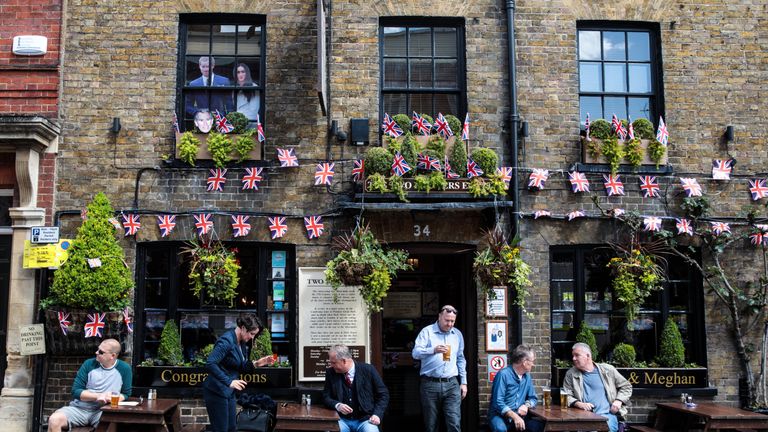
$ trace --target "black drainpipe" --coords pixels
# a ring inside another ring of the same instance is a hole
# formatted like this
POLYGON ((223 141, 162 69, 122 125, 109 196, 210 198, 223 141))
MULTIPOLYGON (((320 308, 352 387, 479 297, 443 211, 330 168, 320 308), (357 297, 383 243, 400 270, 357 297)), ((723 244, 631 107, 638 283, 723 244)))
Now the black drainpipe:
MULTIPOLYGON (((508 32, 508 50, 509 68, 508 73, 510 104, 510 119, 512 158, 512 177, 511 182, 512 202, 511 228, 512 236, 519 236, 519 190, 518 167, 518 137, 520 126, 520 120, 517 103, 516 74, 515 35, 514 23, 515 15, 515 0, 506 0, 506 8, 508 32)), ((520 306, 513 306, 511 313, 511 325, 514 331, 510 333, 510 342, 512 348, 522 343, 523 336, 522 327, 522 312, 520 306)))

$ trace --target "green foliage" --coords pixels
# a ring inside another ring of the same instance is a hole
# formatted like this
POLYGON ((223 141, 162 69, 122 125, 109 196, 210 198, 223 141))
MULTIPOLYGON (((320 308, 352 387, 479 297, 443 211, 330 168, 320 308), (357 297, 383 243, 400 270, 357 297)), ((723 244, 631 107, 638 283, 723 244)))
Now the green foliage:
POLYGON ((444 116, 450 128, 453 133, 457 138, 461 137, 463 125, 462 121, 455 116, 450 114, 444 116))
POLYGON ((617 300, 625 305, 625 313, 627 320, 627 327, 633 330, 633 322, 643 302, 652 292, 661 288, 663 270, 654 262, 653 257, 642 253, 638 250, 634 249, 624 256, 612 258, 607 265, 613 269, 614 276, 612 287, 617 300))
POLYGON ((461 177, 466 177, 467 167, 467 157, 466 144, 462 140, 456 139, 452 145, 449 157, 449 162, 453 172, 457 174, 461 177))
POLYGON ((270 331, 265 327, 261 332, 258 337, 253 340, 251 353, 250 354, 250 360, 257 360, 273 353, 270 331))
POLYGON ((416 190, 425 191, 428 193, 432 190, 444 190, 447 186, 447 181, 444 176, 442 172, 436 171, 429 174, 424 174, 415 176, 414 180, 416 184, 414 186, 416 190))
POLYGON ((237 163, 242 162, 248 158, 250 152, 256 147, 256 142, 253 136, 255 129, 251 129, 238 137, 234 145, 234 149, 239 157, 237 163))
POLYGON ((667 147, 654 138, 650 139, 648 146, 648 150, 649 158, 655 163, 657 168, 658 168, 660 164, 663 157, 666 153, 667 147))
POLYGON ((586 148, 589 155, 594 159, 598 159, 601 154, 600 149, 600 147, 601 143, 595 139, 591 139, 590 141, 585 141, 586 143, 586 148))
POLYGON ((498 165, 498 157, 495 151, 491 149, 482 147, 477 147, 472 150, 471 155, 472 160, 478 164, 486 177, 494 174, 498 165))
POLYGON ((233 150, 233 144, 231 139, 224 134, 217 133, 213 131, 209 133, 207 141, 208 150, 212 157, 214 163, 217 168, 224 168, 226 164, 230 161, 230 155, 233 150))
MULTIPOLYGON (((410 167, 414 168, 405 175, 408 176, 415 172, 415 168, 417 164, 418 153, 421 151, 420 146, 417 140, 412 136, 406 136, 402 143, 401 148, 401 154, 410 167)), ((390 166, 391 169, 391 163, 390 166)))
POLYGON ((179 141, 179 158, 184 162, 192 166, 195 166, 197 155, 200 145, 200 140, 190 131, 183 133, 179 141))
POLYGON ((606 139, 611 136, 611 126, 609 122, 603 119, 596 119, 590 126, 590 137, 596 138, 602 140, 606 139))
POLYGON ((364 160, 365 170, 365 174, 368 178, 374 174, 377 174, 386 176, 390 173, 392 164, 392 156, 388 150, 382 147, 370 147, 367 151, 364 160))
POLYGON ((115 236, 115 228, 110 221, 114 216, 114 211, 108 198, 99 191, 87 208, 87 219, 83 221, 69 251, 69 257, 55 273, 49 296, 40 303, 42 308, 57 306, 104 311, 122 310, 130 303, 129 294, 134 285, 132 273, 125 263, 123 250, 118 243, 115 236), (101 260, 101 266, 91 268, 86 260, 96 258, 101 260))
POLYGON ((386 193, 390 191, 387 185, 387 178, 383 175, 379 173, 375 173, 368 176, 367 190, 373 192, 386 193))
POLYGON ((182 344, 179 330, 173 319, 166 321, 166 322, 161 335, 159 348, 158 349, 158 359, 168 366, 181 365, 184 363, 182 344))
POLYGON ((582 321, 578 332, 575 339, 577 343, 578 342, 586 344, 590 347, 592 354, 593 361, 597 361, 599 357, 599 353, 595 336, 591 330, 587 325, 585 321, 582 321))
POLYGON ((196 353, 194 360, 192 361, 193 365, 198 366, 203 366, 207 363, 207 359, 213 350, 215 344, 208 344, 196 353))
POLYGON ((624 152, 624 157, 632 166, 637 167, 641 165, 644 155, 641 146, 641 141, 638 137, 625 143, 624 152))
POLYGON ((632 367, 635 365, 636 357, 636 352, 634 346, 624 343, 618 343, 614 348, 612 358, 612 362, 615 366, 622 367, 632 367))
POLYGON ((642 118, 638 118, 632 122, 634 131, 637 136, 642 139, 649 139, 647 140, 655 139, 655 135, 653 125, 648 119, 642 118))
POLYGON ((491 299, 495 297, 495 292, 491 289, 495 286, 509 286, 514 292, 513 304, 518 305, 525 311, 525 300, 530 294, 528 290, 533 284, 530 280, 531 267, 521 258, 520 242, 519 238, 514 238, 510 244, 499 227, 486 232, 485 237, 488 247, 476 253, 473 264, 473 269, 478 285, 487 297, 491 299))
POLYGON ((393 175, 388 179, 388 190, 396 194, 398 198, 401 202, 410 202, 407 198, 407 192, 404 187, 403 178, 399 176, 393 175))
POLYGON ((685 364, 685 351, 682 338, 677 325, 671 318, 667 318, 661 337, 658 361, 663 367, 683 367, 685 364))
MULTIPOLYGON (((386 145, 386 148, 390 154, 390 158, 394 157, 394 153, 401 152, 401 141, 388 135, 384 137, 386 145)), ((410 132, 406 132, 403 139, 405 139, 405 136, 410 135, 410 132)))
POLYGON ((234 111, 230 112, 225 116, 235 129, 231 133, 237 134, 241 134, 245 132, 248 125, 248 119, 243 113, 234 111))
POLYGON ((507 187, 503 180, 501 180, 500 176, 496 174, 493 174, 486 179, 478 177, 475 177, 470 180, 468 191, 474 198, 487 197, 494 195, 505 195, 507 187))
POLYGON ((437 158, 442 162, 445 156, 446 145, 446 141, 439 135, 434 135, 430 137, 426 146, 427 150, 431 151, 431 155, 437 158))
POLYGON ((620 163, 624 156, 624 152, 622 146, 614 135, 603 140, 600 151, 610 165, 611 174, 615 175, 618 171, 620 163))
POLYGON ((414 177, 414 188, 419 191, 426 191, 428 194, 431 188, 429 179, 429 175, 421 174, 414 177))
POLYGON ((193 239, 181 253, 189 256, 190 262, 189 279, 193 294, 199 298, 206 304, 224 303, 231 307, 236 294, 239 283, 239 277, 238 273, 241 268, 239 261, 236 256, 237 249, 228 249, 219 241, 193 239))
POLYGON ((411 131, 412 123, 411 117, 406 114, 395 114, 392 118, 404 132, 411 131))
POLYGON ((711 205, 708 199, 702 196, 703 197, 696 197, 684 198, 682 203, 681 208, 687 217, 692 219, 695 221, 701 218, 707 217, 710 213, 711 205))

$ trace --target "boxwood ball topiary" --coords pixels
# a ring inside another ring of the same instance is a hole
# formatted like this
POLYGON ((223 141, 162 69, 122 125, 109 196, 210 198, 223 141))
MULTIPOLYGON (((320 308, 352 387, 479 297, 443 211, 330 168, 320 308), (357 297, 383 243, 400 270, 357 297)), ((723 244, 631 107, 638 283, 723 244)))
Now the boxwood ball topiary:
POLYGON ((655 135, 653 125, 650 121, 644 118, 638 118, 632 122, 634 130, 636 136, 642 139, 655 139, 655 135))
POLYGON ((455 116, 449 114, 444 116, 451 130, 455 136, 460 137, 461 135, 463 123, 455 116))
POLYGON ((590 126, 590 137, 601 139, 607 139, 611 134, 611 126, 609 122, 603 119, 596 119, 590 126))
POLYGON ((477 163, 483 171, 485 176, 491 175, 495 173, 498 163, 498 157, 495 151, 491 149, 482 147, 477 147, 472 150, 471 159, 477 163))
POLYGON ((234 111, 230 112, 226 115, 227 120, 231 123, 234 129, 231 133, 237 134, 241 134, 245 132, 247 128, 248 124, 248 119, 244 114, 239 112, 234 111))
POLYGON ((635 349, 632 345, 624 343, 619 343, 614 347, 613 354, 612 358, 613 364, 619 367, 631 367, 634 365, 636 358, 636 353, 635 349))
POLYGON ((391 118, 393 119, 403 131, 403 132, 407 132, 412 130, 412 121, 411 117, 405 114, 397 114, 391 118))

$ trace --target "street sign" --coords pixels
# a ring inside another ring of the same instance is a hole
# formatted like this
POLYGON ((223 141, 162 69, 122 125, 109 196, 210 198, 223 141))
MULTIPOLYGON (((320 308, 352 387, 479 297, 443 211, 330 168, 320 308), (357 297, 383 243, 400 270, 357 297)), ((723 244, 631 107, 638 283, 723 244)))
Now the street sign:
POLYGON ((506 354, 493 354, 491 355, 487 355, 488 367, 488 380, 492 383, 497 373, 503 369, 507 364, 507 358, 506 354))
POLYGON ((53 227, 39 226, 37 227, 32 227, 30 233, 30 239, 31 243, 35 244, 44 243, 59 243, 59 227, 53 227))

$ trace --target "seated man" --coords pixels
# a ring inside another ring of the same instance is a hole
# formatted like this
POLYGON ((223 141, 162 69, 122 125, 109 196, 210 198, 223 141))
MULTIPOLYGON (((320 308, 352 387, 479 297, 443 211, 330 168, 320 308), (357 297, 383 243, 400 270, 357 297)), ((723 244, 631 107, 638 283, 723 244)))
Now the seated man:
POLYGON ((325 385, 323 392, 324 403, 327 407, 335 409, 340 415, 339 426, 341 432, 378 432, 380 423, 389 401, 389 392, 375 368, 369 364, 358 362, 353 359, 347 345, 334 345, 329 350, 329 362, 331 367, 326 370, 325 385))
POLYGON ((492 432, 504 432, 518 430, 538 432, 543 430, 543 423, 532 418, 528 413, 528 409, 536 405, 537 399, 533 386, 530 373, 535 362, 535 355, 532 349, 524 345, 518 345, 510 355, 510 365, 500 371, 493 380, 492 393, 488 415, 489 422, 492 432))
POLYGON ((120 392, 120 401, 131 395, 132 381, 131 366, 117 358, 121 350, 120 343, 114 339, 105 339, 99 346, 95 358, 86 360, 79 369, 74 381, 72 389, 73 400, 68 405, 54 412, 48 419, 48 432, 60 432, 66 426, 70 431, 73 427, 84 426, 95 426, 99 421, 101 414, 100 408, 110 402, 112 392, 120 392))
POLYGON ((610 432, 618 431, 618 417, 624 417, 627 412, 626 405, 632 394, 632 386, 612 365, 601 363, 594 363, 589 345, 582 343, 575 343, 572 349, 573 366, 566 374, 563 385, 568 395, 568 406, 590 411, 607 418, 610 432))

